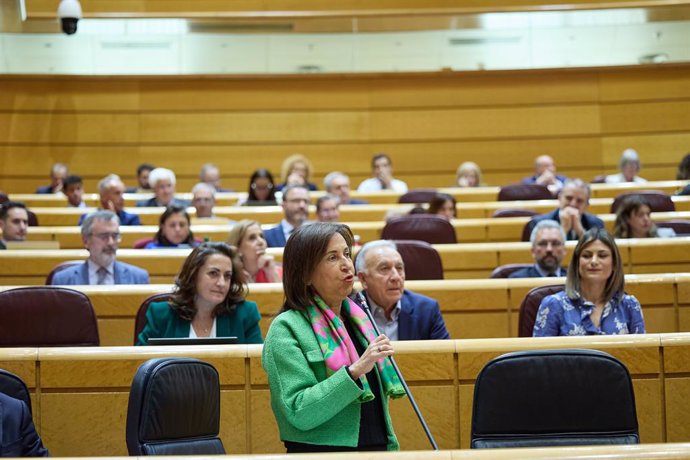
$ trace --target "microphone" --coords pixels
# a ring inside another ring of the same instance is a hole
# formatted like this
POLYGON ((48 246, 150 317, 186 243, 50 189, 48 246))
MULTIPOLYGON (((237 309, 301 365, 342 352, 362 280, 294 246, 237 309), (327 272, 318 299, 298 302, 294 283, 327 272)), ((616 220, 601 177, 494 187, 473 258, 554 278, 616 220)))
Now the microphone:
MULTIPOLYGON (((392 356, 388 356, 388 358, 401 383, 413 409, 430 443, 434 450, 440 450, 416 402, 396 362, 392 356)), ((361 291, 359 291, 354 296, 370 320, 377 336, 381 334, 365 297, 361 291)))

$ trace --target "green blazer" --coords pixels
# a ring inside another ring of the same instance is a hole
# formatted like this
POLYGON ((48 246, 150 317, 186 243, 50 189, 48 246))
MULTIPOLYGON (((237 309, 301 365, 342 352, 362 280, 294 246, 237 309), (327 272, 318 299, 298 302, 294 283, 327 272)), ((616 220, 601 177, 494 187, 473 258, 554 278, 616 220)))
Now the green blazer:
MULTIPOLYGON (((263 343, 259 326, 260 314, 255 302, 244 301, 236 305, 232 312, 220 315, 216 319, 216 331, 218 337, 228 337, 237 336, 239 343, 263 343)), ((168 302, 155 302, 150 304, 146 316, 148 322, 138 337, 137 345, 147 345, 148 337, 161 338, 178 338, 189 337, 191 322, 180 318, 171 308, 168 302)))
MULTIPOLYGON (((272 408, 279 428, 281 440, 322 445, 357 447, 360 421, 360 403, 357 399, 363 391, 351 378, 344 367, 327 378, 325 361, 309 321, 299 311, 291 310, 281 314, 272 321, 263 349, 262 365, 268 377, 272 408)), ((399 450, 399 445, 393 430, 388 408, 388 398, 384 396, 382 402, 388 433, 388 450, 399 450)))

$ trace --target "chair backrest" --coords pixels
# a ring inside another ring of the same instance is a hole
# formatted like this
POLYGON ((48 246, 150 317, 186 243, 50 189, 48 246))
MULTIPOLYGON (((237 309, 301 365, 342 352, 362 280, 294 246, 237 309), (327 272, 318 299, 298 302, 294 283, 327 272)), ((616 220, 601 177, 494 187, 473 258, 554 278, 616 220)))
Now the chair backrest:
POLYGON ((144 238, 136 240, 133 245, 133 249, 142 249, 149 243, 153 241, 153 237, 147 237, 149 238, 144 238))
POLYGON ((133 343, 136 345, 138 340, 138 336, 143 330, 146 325, 147 320, 146 315, 148 309, 151 303, 155 302, 159 302, 168 301, 172 298, 173 293, 158 293, 150 296, 143 301, 138 310, 135 318, 134 339, 133 343))
POLYGON ((0 192, 0 204, 2 204, 8 201, 9 201, 9 197, 6 193, 2 192, 0 192))
POLYGON ((195 359, 187 358, 155 358, 147 361, 140 366, 135 375, 131 387, 128 406, 126 429, 126 440, 129 456, 148 455, 192 455, 225 454, 222 442, 219 437, 220 413, 220 388, 218 372, 212 365, 195 359))
POLYGON ((684 235, 690 235, 690 220, 677 220, 672 220, 655 222, 656 226, 662 228, 672 228, 677 236, 684 235))
POLYGON ((498 196, 498 201, 532 200, 553 199, 554 197, 550 190, 546 186, 538 184, 512 184, 501 187, 498 196))
POLYGON ((72 346, 99 346, 99 337, 96 316, 90 300, 84 293, 74 290, 60 287, 32 286, 0 291, 0 346, 9 347, 72 346))
POLYGON ((505 209, 500 209, 495 211, 492 215, 493 218, 516 217, 531 217, 539 214, 536 211, 524 209, 507 208, 505 209))
POLYGON ((506 264, 496 267, 491 274, 489 278, 508 278, 508 276, 514 272, 524 268, 527 268, 535 264, 531 263, 513 263, 509 264, 506 264))
POLYGON ((45 282, 46 285, 51 285, 55 274, 66 269, 79 265, 84 264, 84 260, 74 260, 72 261, 65 261, 60 263, 54 267, 48 275, 45 282))
POLYGON ((531 220, 527 222, 526 222, 523 228, 521 237, 521 241, 525 242, 530 241, 531 234, 533 229, 536 224, 534 224, 531 220))
POLYGON ((629 372, 621 362, 609 354, 594 350, 535 350, 505 354, 490 361, 477 376, 473 404, 471 448, 498 448, 622 444, 638 444, 639 438, 634 393, 629 372))
POLYGON ((537 312, 543 298, 561 291, 565 288, 562 283, 557 285, 549 285, 536 287, 532 289, 527 293, 520 306, 518 325, 518 337, 532 337, 537 312))
POLYGON ((615 214, 622 203, 628 196, 634 195, 638 195, 648 202, 650 206, 651 212, 672 212, 676 210, 675 205, 670 197, 662 191, 639 191, 635 192, 625 193, 616 196, 610 208, 610 212, 615 214))
POLYGON ((393 217, 386 223, 382 231, 381 239, 404 240, 420 240, 432 244, 453 244, 457 242, 454 228, 451 223, 442 217, 435 215, 417 214, 415 215, 409 215, 393 217))
POLYGON ((423 241, 413 240, 396 240, 395 243, 405 265, 405 276, 406 280, 437 280, 444 279, 442 261, 440 255, 430 244, 423 241))
POLYGON ((401 195, 398 201, 400 203, 427 203, 439 192, 434 189, 413 189, 401 195))
POLYGON ((11 397, 25 402, 31 413, 32 408, 30 394, 27 386, 21 378, 14 374, 1 368, 0 371, 0 393, 3 393, 11 397))
POLYGON ((34 212, 27 209, 28 221, 28 226, 39 226, 39 223, 37 215, 34 212))

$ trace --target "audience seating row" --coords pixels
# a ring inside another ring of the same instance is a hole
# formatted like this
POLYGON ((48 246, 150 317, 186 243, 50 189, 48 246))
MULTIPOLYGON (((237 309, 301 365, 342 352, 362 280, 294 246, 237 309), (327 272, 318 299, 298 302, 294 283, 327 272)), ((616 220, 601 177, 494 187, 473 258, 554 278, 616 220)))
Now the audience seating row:
MULTIPOLYGON (((557 200, 522 201, 506 201, 460 202, 457 206, 457 217, 464 220, 469 219, 490 218, 500 211, 517 209, 540 213, 550 212, 558 206, 557 200)), ((344 222, 359 222, 384 221, 388 215, 397 213, 402 214, 406 213, 414 206, 411 204, 371 204, 367 205, 343 205, 340 209, 340 219, 344 222)), ((280 206, 245 207, 229 206, 215 206, 214 211, 219 218, 232 220, 251 219, 264 224, 275 224, 283 218, 283 212, 280 206)), ((41 226, 75 226, 85 210, 78 208, 56 207, 31 207, 41 226)), ((138 214, 143 225, 157 225, 162 208, 127 208, 127 212, 138 214)), ((595 198, 590 201, 589 212, 599 215, 610 214, 614 198, 595 198)), ((677 211, 690 211, 690 196, 673 196, 671 199, 677 211)), ((310 215, 315 216, 315 205, 310 208, 310 215)))
MULTIPOLYGON (((441 257, 445 279, 465 279, 488 278, 496 267, 506 264, 531 262, 530 244, 526 242, 514 242, 510 243, 482 243, 433 245, 441 257)), ((627 274, 690 272, 690 237, 672 238, 624 239, 618 241, 625 269, 627 274)), ((63 249, 27 251, 13 250, 0 251, 0 285, 37 285, 44 284, 48 273, 59 263, 72 260, 83 260, 89 255, 86 250, 63 249)), ((144 250, 122 249, 117 252, 119 260, 139 266, 147 270, 150 274, 152 283, 172 283, 190 250, 144 250)), ((569 261, 576 242, 568 242, 565 266, 569 261)), ((278 260, 282 260, 282 248, 268 249, 278 260)))
MULTIPOLYGON (((520 304, 529 290, 533 287, 565 282, 563 278, 531 278, 523 279, 454 280, 436 281, 407 281, 406 288, 438 300, 451 337, 456 339, 516 337, 518 332, 518 317, 520 304)), ((690 274, 626 275, 626 291, 636 296, 643 306, 647 329, 651 333, 690 331, 690 274)), ((173 287, 169 284, 155 285, 100 286, 74 286, 76 290, 83 292, 90 298, 96 313, 101 344, 105 346, 124 346, 133 344, 135 318, 141 304, 152 295, 171 292, 173 287)), ((282 284, 250 284, 248 299, 257 303, 262 316, 261 327, 264 337, 273 318, 279 311, 284 299, 282 284)), ((0 291, 13 288, 5 285, 0 291)))
MULTIPOLYGON (((685 186, 688 181, 655 181, 641 184, 592 184, 592 198, 613 198, 621 193, 643 190, 659 190, 672 195, 685 186)), ((438 188, 440 192, 451 194, 459 202, 479 202, 496 201, 500 190, 499 186, 485 186, 473 188, 438 188)), ((11 194, 11 199, 24 202, 28 207, 66 207, 66 198, 60 195, 20 194, 11 194)), ((373 193, 359 193, 354 190, 350 192, 352 197, 364 200, 372 204, 392 204, 400 202, 401 193, 388 191, 373 193)), ((245 197, 245 193, 223 193, 216 194, 216 201, 218 206, 231 206, 236 205, 240 197, 245 197)), ((137 201, 150 198, 152 193, 139 193, 135 194, 125 194, 125 202, 127 207, 134 207, 137 201)), ((82 196, 88 206, 97 207, 99 203, 99 195, 95 193, 86 193, 82 196)), ((311 193, 312 203, 325 192, 318 191, 311 193)), ((180 198, 191 200, 191 193, 178 193, 180 198)))
MULTIPOLYGON (((0 367, 16 373, 28 384, 33 396, 34 418, 45 442, 55 456, 99 456, 126 455, 124 439, 125 416, 130 385, 137 367, 147 359, 162 356, 189 356, 208 361, 218 369, 221 381, 221 438, 228 453, 268 453, 283 452, 270 406, 266 377, 261 367, 261 345, 236 345, 238 346, 180 347, 21 348, 0 350, 0 367)), ((441 449, 468 448, 474 381, 481 368, 492 358, 510 351, 555 348, 594 348, 610 353, 626 364, 633 378, 642 443, 687 441, 690 437, 690 415, 685 404, 690 396, 690 334, 649 334, 638 336, 454 340, 427 342, 399 342, 395 344, 397 360, 441 449)), ((403 450, 428 450, 428 442, 407 401, 397 400, 390 405, 393 421, 403 450)))

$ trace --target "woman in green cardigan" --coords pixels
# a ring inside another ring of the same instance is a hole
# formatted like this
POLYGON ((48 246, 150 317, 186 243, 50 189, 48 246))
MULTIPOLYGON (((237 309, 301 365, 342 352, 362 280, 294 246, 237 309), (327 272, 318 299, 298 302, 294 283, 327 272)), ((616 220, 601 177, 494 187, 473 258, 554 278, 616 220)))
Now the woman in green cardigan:
POLYGON ((183 337, 237 337, 240 343, 263 343, 259 326, 260 315, 256 303, 243 300, 246 294, 246 286, 242 281, 242 266, 235 249, 223 243, 203 243, 192 251, 185 261, 176 281, 176 289, 170 302, 157 302, 150 305, 146 314, 147 323, 138 337, 138 345, 147 345, 149 338, 156 337, 172 338, 183 337))
POLYGON ((354 280, 354 269, 351 256, 353 237, 349 227, 339 224, 316 223, 299 227, 288 239, 283 255, 283 282, 285 301, 281 314, 275 318, 270 327, 263 350, 262 364, 268 376, 272 407, 287 453, 304 452, 398 450, 398 442, 393 430, 388 408, 388 398, 404 396, 404 391, 387 357, 393 355, 393 348, 385 335, 375 335, 373 326, 361 308, 348 299, 354 280))

